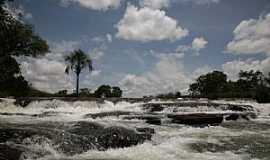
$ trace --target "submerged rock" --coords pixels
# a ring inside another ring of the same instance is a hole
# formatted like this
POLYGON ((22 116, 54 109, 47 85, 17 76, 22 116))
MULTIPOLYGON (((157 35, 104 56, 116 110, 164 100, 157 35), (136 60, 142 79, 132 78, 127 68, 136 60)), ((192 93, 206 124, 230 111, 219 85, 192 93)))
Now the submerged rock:
POLYGON ((105 112, 90 114, 85 115, 84 117, 87 118, 93 118, 93 119, 106 117, 113 116, 120 117, 118 116, 127 115, 134 114, 133 112, 123 111, 114 111, 110 112, 105 112))
POLYGON ((238 114, 232 114, 224 118, 228 121, 233 120, 234 121, 238 120, 240 117, 240 115, 238 114))
POLYGON ((170 114, 169 113, 168 118, 170 118, 173 120, 170 122, 174 123, 190 125, 216 125, 222 123, 223 119, 223 115, 217 114, 210 114, 198 113, 196 114, 170 114))

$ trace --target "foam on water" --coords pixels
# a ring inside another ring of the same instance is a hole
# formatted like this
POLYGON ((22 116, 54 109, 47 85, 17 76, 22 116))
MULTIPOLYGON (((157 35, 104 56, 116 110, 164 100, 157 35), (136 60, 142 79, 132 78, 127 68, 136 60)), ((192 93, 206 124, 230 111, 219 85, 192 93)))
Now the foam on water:
POLYGON ((165 159, 172 160, 226 160, 250 160, 252 159, 249 154, 241 153, 243 154, 237 154, 232 151, 216 152, 203 152, 201 153, 194 150, 190 147, 190 144, 201 142, 216 144, 222 144, 219 139, 224 139, 225 137, 236 136, 243 136, 247 134, 256 134, 258 133, 240 132, 235 132, 225 128, 221 127, 198 128, 188 127, 184 127, 180 129, 168 128, 159 129, 155 128, 158 130, 157 135, 153 138, 153 142, 149 142, 136 146, 128 148, 116 149, 111 149, 104 152, 98 151, 88 151, 88 152, 70 157, 46 157, 46 159, 76 159, 87 160, 91 159, 100 160, 98 159, 107 160, 167 160, 165 159))
MULTIPOLYGON (((65 123, 69 122, 86 121, 90 122, 94 121, 108 126, 115 125, 129 128, 140 127, 147 127, 154 128, 156 132, 152 140, 142 144, 128 148, 112 149, 105 151, 90 150, 84 153, 71 156, 68 156, 56 150, 56 147, 51 145, 50 141, 37 136, 31 139, 26 139, 23 145, 32 151, 29 155, 25 155, 25 160, 29 159, 44 160, 62 160, 66 159, 73 160, 226 160, 259 160, 259 158, 251 156, 249 152, 242 151, 242 143, 238 142, 233 142, 232 139, 242 137, 243 141, 251 139, 250 137, 257 137, 270 139, 270 129, 260 129, 252 130, 248 128, 244 129, 238 128, 232 128, 225 126, 220 126, 200 128, 190 127, 182 125, 170 124, 159 126, 149 125, 140 120, 136 120, 128 121, 120 119, 117 117, 109 117, 93 119, 83 117, 87 114, 116 111, 143 112, 142 103, 138 103, 120 102, 115 104, 111 102, 107 101, 103 103, 83 101, 71 102, 66 102, 57 100, 47 101, 34 101, 24 108, 13 105, 14 100, 8 99, 3 99, 0 103, 0 113, 10 113, 15 115, 0 115, 0 119, 1 123, 39 123, 42 121, 54 122, 59 121, 65 123), (233 150, 210 151, 208 150, 201 152, 191 147, 192 144, 200 144, 200 143, 220 146, 233 145, 240 150, 233 150), (40 117, 32 117, 26 115, 43 114, 45 113, 56 113, 58 114, 47 115, 40 117), (36 158, 34 152, 41 152, 43 149, 44 155, 36 158), (43 143, 37 143, 40 139, 43 143), (22 116, 17 114, 22 112, 22 116)), ((260 104, 250 101, 212 101, 218 103, 224 103, 252 105, 260 111, 260 117, 268 119, 270 112, 270 104, 260 104)), ((224 111, 211 107, 202 106, 197 108, 191 107, 181 107, 181 109, 174 110, 177 113, 188 113, 199 112, 216 113, 231 112, 229 111, 224 111)), ((172 113, 173 107, 164 109, 161 113, 172 113)), ((151 101, 151 103, 160 103, 160 101, 151 101)), ((165 102, 169 104, 174 102, 165 102)))

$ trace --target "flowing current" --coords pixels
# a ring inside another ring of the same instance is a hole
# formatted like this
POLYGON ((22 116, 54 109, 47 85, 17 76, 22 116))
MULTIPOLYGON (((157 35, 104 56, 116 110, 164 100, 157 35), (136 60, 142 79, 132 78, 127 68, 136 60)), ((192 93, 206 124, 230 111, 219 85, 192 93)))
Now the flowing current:
POLYGON ((9 99, 2 99, 0 103, 0 160, 8 159, 13 160, 101 160, 270 160, 270 104, 260 104, 250 101, 218 101, 206 102, 198 100, 196 101, 177 101, 166 102, 156 101, 129 103, 131 102, 122 101, 115 103, 108 101, 101 102, 89 101, 77 101, 71 102, 56 100, 51 100, 33 101, 24 107, 13 104, 15 100, 9 99), (211 115, 244 115, 236 118, 237 120, 224 119, 221 124, 213 125, 200 125, 178 123, 173 116, 180 115, 198 114, 203 113, 211 115), (238 105, 251 105, 245 110, 228 106, 225 104, 238 105), (257 117, 255 119, 246 117, 251 113, 257 117))

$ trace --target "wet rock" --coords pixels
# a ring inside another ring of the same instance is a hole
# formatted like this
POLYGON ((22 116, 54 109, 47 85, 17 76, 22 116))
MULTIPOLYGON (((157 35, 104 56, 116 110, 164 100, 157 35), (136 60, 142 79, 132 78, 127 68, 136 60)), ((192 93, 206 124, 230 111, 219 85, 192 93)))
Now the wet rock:
POLYGON ((146 133, 155 134, 155 130, 152 128, 137 128, 135 129, 139 132, 146 133))
POLYGON ((156 125, 161 125, 161 118, 163 118, 157 115, 136 115, 134 116, 129 116, 123 117, 123 119, 128 120, 137 119, 141 120, 145 120, 146 123, 156 125))
POLYGON ((97 123, 89 122, 79 122, 73 126, 75 127, 71 129, 68 132, 78 135, 82 135, 86 137, 90 142, 95 144, 95 145, 99 147, 96 149, 101 150, 105 150, 111 148, 119 148, 128 147, 142 143, 147 140, 151 140, 152 134, 148 132, 141 133, 137 133, 136 131, 122 127, 119 127, 115 126, 106 128, 101 125, 97 123))
POLYGON ((149 103, 151 104, 146 104, 142 107, 149 112, 159 112, 164 110, 164 106, 163 108, 162 104, 156 103, 149 103))
POLYGON ((227 108, 229 110, 242 112, 247 111, 253 110, 253 107, 252 106, 244 105, 233 105, 229 104, 227 108))
POLYGON ((23 152, 24 151, 18 150, 20 149, 13 148, 5 144, 0 144, 0 160, 19 160, 23 152))
POLYGON ((128 147, 142 143, 147 140, 150 140, 151 138, 151 134, 146 133, 142 134, 137 134, 135 131, 120 127, 108 127, 110 128, 105 128, 103 132, 98 136, 98 140, 101 145, 106 149, 113 148, 121 148, 128 147))
POLYGON ((240 117, 240 115, 238 114, 230 114, 232 115, 228 115, 228 116, 224 118, 228 121, 233 121, 231 120, 235 121, 239 119, 240 117))
POLYGON ((196 114, 169 114, 167 117, 172 119, 172 123, 184 124, 189 125, 217 125, 221 123, 222 123, 223 119, 223 115, 221 114, 209 114, 200 113, 196 114))
POLYGON ((18 105, 22 107, 26 107, 28 105, 32 102, 32 100, 28 98, 17 98, 15 102, 13 103, 16 105, 18 105))
POLYGON ((120 117, 118 116, 127 115, 133 114, 132 112, 124 111, 113 111, 111 112, 104 112, 92 114, 88 114, 83 117, 88 118, 93 118, 93 119, 106 117, 113 116, 120 117))

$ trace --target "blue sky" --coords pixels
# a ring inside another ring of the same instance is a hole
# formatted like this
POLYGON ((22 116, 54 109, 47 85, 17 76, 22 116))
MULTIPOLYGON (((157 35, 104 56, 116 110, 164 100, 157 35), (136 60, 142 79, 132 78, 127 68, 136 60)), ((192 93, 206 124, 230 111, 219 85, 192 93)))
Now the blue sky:
POLYGON ((20 0, 16 3, 25 16, 25 21, 34 25, 35 31, 50 43, 51 51, 44 57, 34 58, 20 58, 21 65, 24 75, 34 86, 44 90, 54 92, 60 89, 73 89, 74 85, 73 75, 68 76, 63 73, 65 64, 62 58, 73 50, 81 48, 94 59, 95 71, 90 74, 85 71, 81 80, 82 87, 88 87, 93 89, 102 84, 117 85, 124 89, 125 96, 137 97, 144 95, 155 94, 173 91, 186 91, 190 83, 199 75, 214 70, 221 70, 227 73, 230 79, 235 79, 240 70, 260 69, 265 73, 270 72, 270 0, 264 0, 20 0))

